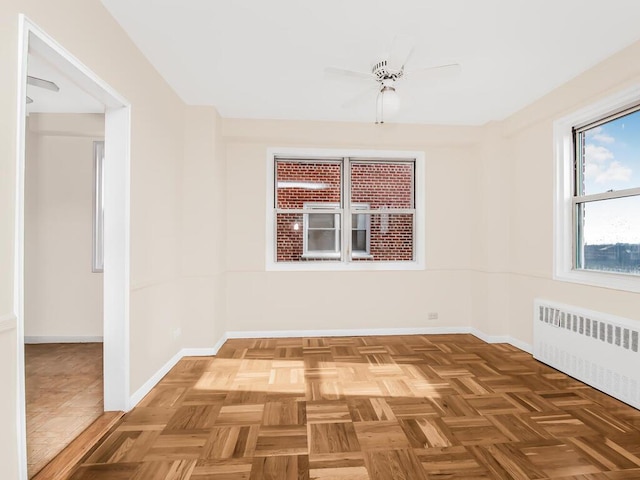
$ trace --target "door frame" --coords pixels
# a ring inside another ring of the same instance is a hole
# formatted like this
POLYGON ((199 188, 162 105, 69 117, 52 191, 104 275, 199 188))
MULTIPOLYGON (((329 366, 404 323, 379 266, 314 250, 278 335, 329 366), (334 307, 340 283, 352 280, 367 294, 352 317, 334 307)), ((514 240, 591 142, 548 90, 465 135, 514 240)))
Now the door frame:
POLYGON ((27 60, 28 52, 37 53, 61 71, 82 89, 105 104, 104 208, 106 213, 104 220, 103 335, 104 411, 126 411, 130 409, 129 322, 130 266, 130 164, 131 104, 44 31, 21 13, 19 20, 17 103, 16 216, 15 252, 16 256, 14 277, 15 285, 14 301, 17 323, 18 437, 18 445, 20 457, 20 478, 27 480, 26 411, 24 349, 24 237, 26 112, 27 60))

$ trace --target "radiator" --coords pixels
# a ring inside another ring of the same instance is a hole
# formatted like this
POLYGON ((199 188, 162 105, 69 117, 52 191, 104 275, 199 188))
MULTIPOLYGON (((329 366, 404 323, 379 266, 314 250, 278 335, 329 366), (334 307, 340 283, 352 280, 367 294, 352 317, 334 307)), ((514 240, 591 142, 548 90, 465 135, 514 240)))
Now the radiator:
POLYGON ((551 366, 628 404, 640 409, 640 364, 639 341, 640 322, 599 312, 561 304, 536 298, 534 302, 534 357, 540 361, 551 366))

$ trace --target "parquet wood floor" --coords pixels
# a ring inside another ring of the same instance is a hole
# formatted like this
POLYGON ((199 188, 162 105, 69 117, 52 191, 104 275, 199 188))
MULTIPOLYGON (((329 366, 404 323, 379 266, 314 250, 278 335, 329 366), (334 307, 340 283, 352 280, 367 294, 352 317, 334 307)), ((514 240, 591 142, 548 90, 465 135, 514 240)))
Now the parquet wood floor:
POLYGON ((101 343, 83 343, 81 344, 35 344, 25 345, 25 375, 28 475, 30 479, 66 447, 75 438, 103 414, 103 356, 101 343))
POLYGON ((112 428, 119 420, 125 412, 112 411, 104 413, 88 427, 77 437, 40 470, 33 478, 33 480, 65 480, 76 465, 112 428))
POLYGON ((125 415, 120 423, 82 461, 71 476, 72 480, 348 480, 456 480, 505 479, 606 480, 640 479, 640 412, 534 360, 530 355, 506 344, 489 345, 470 335, 409 336, 228 340, 216 357, 191 357, 182 359, 134 410, 125 415))

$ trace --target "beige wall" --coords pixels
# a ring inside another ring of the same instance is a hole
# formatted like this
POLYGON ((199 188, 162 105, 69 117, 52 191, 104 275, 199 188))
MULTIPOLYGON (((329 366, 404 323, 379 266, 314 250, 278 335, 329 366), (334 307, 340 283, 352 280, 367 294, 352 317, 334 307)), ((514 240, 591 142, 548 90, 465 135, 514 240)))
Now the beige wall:
POLYGON ((226 143, 227 179, 227 325, 229 331, 307 330, 338 329, 415 328, 431 326, 469 326, 472 320, 471 303, 470 245, 473 220, 469 206, 474 200, 476 162, 474 152, 479 129, 462 127, 437 127, 310 122, 225 120, 223 132, 226 143), (266 159, 267 147, 295 147, 308 148, 337 148, 425 151, 426 191, 426 271, 328 272, 265 272, 266 159), (438 321, 427 321, 427 312, 439 312, 438 321))
MULTIPOLYGON (((0 320, 14 313, 14 241, 18 14, 22 11, 132 103, 131 186, 131 389, 133 393, 182 347, 211 347, 225 331, 341 329, 472 325, 490 334, 511 336, 530 343, 532 298, 539 296, 638 319, 639 295, 552 281, 552 120, 640 80, 640 44, 636 44, 505 121, 477 128, 266 121, 221 120, 212 108, 185 107, 97 0, 6 0, 0 3, 0 248, 0 320), (266 149, 273 146, 421 150, 426 154, 426 271, 405 272, 265 272, 266 149), (426 313, 437 310, 439 321, 426 322, 426 313)), ((8 320, 0 330, 0 426, 0 460, 5 478, 14 479, 18 460, 16 444, 16 331, 8 320)))
POLYGON ((474 251, 474 263, 478 269, 474 286, 476 302, 485 303, 485 308, 475 309, 475 323, 487 329, 488 333, 506 333, 523 342, 532 343, 533 299, 538 297, 614 314, 640 321, 640 294, 553 281, 553 204, 554 188, 553 121, 570 113, 640 82, 640 41, 608 59, 532 104, 503 122, 484 127, 485 137, 479 146, 481 167, 486 174, 482 177, 484 202, 476 204, 482 246, 474 251))
POLYGON ((226 306, 225 272, 226 268, 225 248, 226 244, 225 216, 226 194, 224 150, 221 135, 221 119, 214 108, 207 107, 188 107, 185 119, 185 160, 183 166, 182 191, 182 258, 183 332, 184 346, 192 348, 210 348, 224 335, 226 328, 224 321, 226 306))
POLYGON ((26 337, 50 337, 53 342, 58 337, 103 337, 102 311, 103 305, 102 273, 92 273, 93 142, 104 138, 104 114, 31 114, 28 121, 25 169, 25 300, 24 321, 26 337))
POLYGON ((130 385, 132 394, 185 345, 181 336, 174 338, 174 332, 190 321, 182 313, 182 167, 185 156, 185 105, 158 74, 98 0, 4 0, 0 5, 0 142, 0 319, 9 318, 0 329, 0 382, 3 392, 0 402, 0 461, 3 479, 14 480, 17 476, 17 367, 17 333, 10 319, 17 307, 14 303, 14 233, 16 178, 16 122, 18 55, 18 13, 25 14, 132 104, 131 175, 131 204, 130 385))
POLYGON ((640 81, 640 67, 635 60, 640 52, 640 43, 636 43, 507 119, 476 128, 421 126, 377 126, 315 122, 224 120, 227 169, 227 324, 230 331, 376 328, 471 325, 490 335, 507 335, 525 344, 532 344, 532 306, 537 296, 640 320, 640 298, 638 294, 553 281, 553 120, 640 81), (266 189, 265 161, 267 148, 278 146, 423 150, 426 156, 427 208, 427 269, 423 272, 352 272, 342 273, 265 272, 264 214, 266 189), (427 311, 439 311, 439 322, 426 322, 427 311), (355 298, 390 299, 376 302, 355 302, 355 298))

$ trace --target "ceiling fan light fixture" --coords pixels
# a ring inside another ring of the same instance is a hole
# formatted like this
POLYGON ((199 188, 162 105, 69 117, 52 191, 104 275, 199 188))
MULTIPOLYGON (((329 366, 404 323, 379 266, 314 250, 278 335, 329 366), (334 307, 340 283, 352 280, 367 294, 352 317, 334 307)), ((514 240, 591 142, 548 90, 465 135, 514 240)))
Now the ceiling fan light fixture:
POLYGON ((400 105, 400 100, 399 96, 394 87, 386 86, 381 89, 381 100, 386 114, 394 115, 398 112, 400 105))
POLYGON ((397 82, 406 78, 418 78, 426 73, 428 77, 441 78, 460 72, 460 65, 456 63, 441 64, 405 71, 414 49, 406 35, 397 35, 394 40, 390 54, 384 59, 380 59, 373 65, 370 73, 362 71, 333 67, 326 67, 324 71, 330 74, 364 79, 375 82, 371 86, 343 104, 344 108, 354 106, 371 97, 376 92, 375 102, 376 124, 381 124, 395 116, 398 112, 400 107, 400 99, 396 89, 397 82))
POLYGON ((380 90, 377 101, 377 117, 380 121, 380 123, 384 123, 384 121, 393 118, 398 113, 400 105, 400 99, 398 94, 393 86, 385 85, 380 90))

